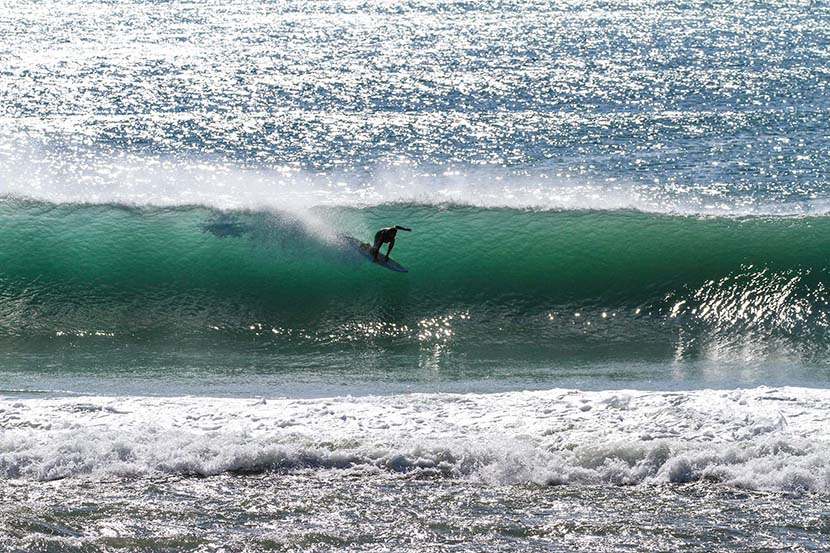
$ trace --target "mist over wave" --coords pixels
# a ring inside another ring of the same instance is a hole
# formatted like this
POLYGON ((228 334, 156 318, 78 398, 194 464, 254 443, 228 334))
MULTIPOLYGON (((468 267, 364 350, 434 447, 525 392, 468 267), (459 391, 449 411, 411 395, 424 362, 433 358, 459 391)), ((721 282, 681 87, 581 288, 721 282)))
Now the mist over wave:
POLYGON ((657 180, 645 183, 609 175, 603 177, 587 174, 578 167, 565 169, 549 166, 499 167, 444 163, 417 164, 406 161, 315 171, 297 164, 273 165, 243 164, 216 156, 195 156, 183 159, 171 156, 90 150, 77 152, 49 149, 21 143, 6 144, 0 141, 0 195, 12 198, 25 198, 54 203, 119 204, 134 206, 202 206, 225 210, 265 210, 302 211, 321 206, 363 207, 397 203, 465 205, 475 207, 543 210, 631 210, 669 214, 731 216, 792 215, 823 215, 830 212, 830 199, 822 183, 808 186, 767 186, 716 182, 689 184, 657 180))

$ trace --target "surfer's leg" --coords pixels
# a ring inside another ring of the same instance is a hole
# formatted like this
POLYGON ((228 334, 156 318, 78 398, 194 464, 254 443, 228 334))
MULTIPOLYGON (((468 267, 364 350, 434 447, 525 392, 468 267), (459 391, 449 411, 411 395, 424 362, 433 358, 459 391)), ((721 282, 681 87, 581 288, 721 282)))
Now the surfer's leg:
POLYGON ((386 259, 388 262, 389 256, 393 248, 395 241, 393 238, 392 240, 390 240, 388 248, 386 254, 386 259))
POLYGON ((377 261, 379 250, 382 244, 382 235, 381 237, 379 232, 375 237, 375 241, 373 246, 372 249, 373 257, 374 255, 374 260, 377 261))

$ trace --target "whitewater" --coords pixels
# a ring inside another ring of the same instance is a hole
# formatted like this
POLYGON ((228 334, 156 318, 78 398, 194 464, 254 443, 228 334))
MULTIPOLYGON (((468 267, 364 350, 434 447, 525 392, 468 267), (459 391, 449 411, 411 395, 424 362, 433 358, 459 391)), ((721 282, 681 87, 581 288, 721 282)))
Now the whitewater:
POLYGON ((830 290, 830 95, 830 7, 827 2, 529 1, 382 1, 0 2, 0 549, 11 551, 826 551, 830 524, 830 290), (398 275, 368 263, 342 237, 369 241, 379 228, 397 224, 414 229, 398 236, 392 257, 410 270, 398 275))
POLYGON ((43 400, 23 399, 5 404, 2 415, 5 429, 0 467, 5 477, 50 480, 91 475, 98 477, 178 474, 211 476, 227 472, 250 473, 308 468, 334 468, 368 471, 381 470, 416 477, 467 478, 495 485, 531 483, 542 485, 587 484, 650 485, 707 480, 745 489, 828 492, 827 442, 810 438, 827 424, 828 393, 811 389, 761 387, 753 390, 666 392, 552 390, 493 394, 424 394, 313 399, 258 399, 111 397, 78 397, 43 400), (36 437, 30 429, 42 430, 36 437))

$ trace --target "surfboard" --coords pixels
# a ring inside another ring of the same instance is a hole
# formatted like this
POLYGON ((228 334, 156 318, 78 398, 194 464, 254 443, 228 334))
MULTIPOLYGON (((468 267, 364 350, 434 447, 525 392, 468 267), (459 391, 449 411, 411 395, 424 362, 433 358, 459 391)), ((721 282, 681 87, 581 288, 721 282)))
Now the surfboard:
POLYGON ((347 236, 342 236, 343 240, 365 257, 374 263, 392 271, 405 273, 409 270, 392 259, 387 260, 384 254, 379 254, 377 261, 374 261, 374 256, 372 252, 372 246, 355 238, 347 236))

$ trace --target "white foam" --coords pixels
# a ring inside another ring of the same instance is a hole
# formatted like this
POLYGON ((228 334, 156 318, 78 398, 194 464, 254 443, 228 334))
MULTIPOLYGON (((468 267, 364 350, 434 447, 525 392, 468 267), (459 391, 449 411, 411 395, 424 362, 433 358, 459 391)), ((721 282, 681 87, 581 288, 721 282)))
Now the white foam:
POLYGON ((101 152, 100 156, 87 152, 76 160, 72 152, 54 152, 28 144, 0 143, 0 195, 61 203, 117 204, 162 206, 199 205, 222 209, 278 209, 282 211, 297 211, 316 206, 369 206, 398 202, 471 205, 479 207, 554 210, 615 210, 628 209, 659 213, 738 216, 751 215, 795 215, 828 213, 830 202, 815 197, 807 202, 759 203, 755 195, 730 195, 721 185, 671 186, 623 181, 613 178, 600 180, 543 169, 521 170, 493 167, 417 167, 407 164, 369 168, 356 172, 334 170, 317 172, 293 166, 274 168, 244 167, 223 159, 173 159, 128 153, 101 152))
POLYGON ((84 475, 143 475, 161 473, 194 473, 208 475, 229 471, 330 467, 402 472, 419 471, 502 484, 533 482, 543 484, 643 484, 705 480, 754 489, 830 493, 830 391, 798 388, 761 388, 751 390, 671 392, 557 390, 474 395, 424 394, 307 400, 267 399, 100 397, 33 399, 0 399, 0 475, 6 478, 54 479, 84 475))

